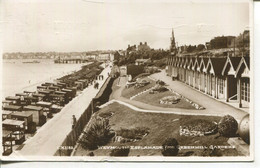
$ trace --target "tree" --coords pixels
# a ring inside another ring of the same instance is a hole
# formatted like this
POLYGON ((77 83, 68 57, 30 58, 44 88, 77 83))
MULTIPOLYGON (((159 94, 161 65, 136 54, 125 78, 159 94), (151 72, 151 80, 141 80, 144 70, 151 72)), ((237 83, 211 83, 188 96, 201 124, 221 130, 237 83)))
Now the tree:
POLYGON ((196 51, 203 51, 205 49, 205 45, 201 44, 199 44, 196 49, 196 51))

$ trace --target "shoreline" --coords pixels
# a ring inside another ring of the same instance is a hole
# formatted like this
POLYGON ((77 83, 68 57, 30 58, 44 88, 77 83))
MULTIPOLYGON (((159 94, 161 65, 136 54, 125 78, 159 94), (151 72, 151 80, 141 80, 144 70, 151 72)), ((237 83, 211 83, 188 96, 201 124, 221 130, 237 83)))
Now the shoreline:
POLYGON ((3 91, 2 92, 2 100, 6 99, 5 98, 5 97, 10 96, 15 96, 16 93, 22 93, 24 91, 37 91, 37 86, 43 83, 48 82, 53 82, 59 78, 63 77, 63 76, 71 74, 77 71, 81 70, 82 66, 84 66, 92 63, 94 62, 87 62, 89 63, 80 64, 81 66, 79 67, 75 67, 75 69, 65 72, 64 71, 57 75, 53 76, 49 77, 51 78, 45 79, 44 79, 35 83, 29 85, 21 88, 10 91, 5 92, 3 85, 2 86, 3 91))
MULTIPOLYGON (((22 156, 30 159, 33 155, 37 155, 52 156, 56 153, 58 149, 62 144, 62 143, 71 130, 71 116, 74 115, 78 120, 82 114, 86 109, 89 105, 93 98, 97 95, 99 91, 102 87, 106 80, 108 76, 107 72, 112 71, 109 66, 103 69, 100 74, 104 75, 104 80, 96 80, 102 86, 98 89, 95 89, 93 84, 83 90, 79 95, 72 99, 69 103, 65 105, 59 113, 58 113, 51 119, 37 130, 34 136, 24 142, 24 146, 19 150, 15 150, 8 158, 16 157, 20 157, 22 156)), ((100 66, 104 66, 103 64, 100 66)))

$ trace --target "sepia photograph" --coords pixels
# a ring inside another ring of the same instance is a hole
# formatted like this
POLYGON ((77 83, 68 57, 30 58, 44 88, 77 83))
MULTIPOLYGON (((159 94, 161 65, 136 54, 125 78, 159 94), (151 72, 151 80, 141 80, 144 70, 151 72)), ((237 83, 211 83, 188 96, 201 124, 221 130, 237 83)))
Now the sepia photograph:
POLYGON ((1 160, 6 161, 254 161, 254 113, 253 109, 254 93, 254 76, 252 20, 253 20, 253 0, 215 0, 211 1, 197 0, 193 1, 167 0, 138 1, 118 0, 2 0, 0 4, 1 12, 1 29, 2 42, 0 46, 2 67, 1 72, 2 88, 1 93, 2 103, 1 118, 1 160))

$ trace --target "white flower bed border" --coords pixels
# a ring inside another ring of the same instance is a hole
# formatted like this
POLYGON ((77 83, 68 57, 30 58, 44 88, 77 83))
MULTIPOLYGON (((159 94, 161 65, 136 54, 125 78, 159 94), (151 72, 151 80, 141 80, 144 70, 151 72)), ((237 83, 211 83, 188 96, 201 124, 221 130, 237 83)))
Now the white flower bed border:
POLYGON ((207 132, 199 131, 190 131, 190 130, 186 128, 182 128, 182 126, 180 126, 179 132, 180 136, 203 136, 212 134, 216 132, 217 130, 217 126, 216 128, 212 130, 207 132))
POLYGON ((180 97, 185 100, 185 101, 189 103, 194 107, 196 107, 194 108, 198 110, 202 110, 206 109, 202 106, 196 103, 181 95, 168 87, 166 87, 168 90, 180 97))

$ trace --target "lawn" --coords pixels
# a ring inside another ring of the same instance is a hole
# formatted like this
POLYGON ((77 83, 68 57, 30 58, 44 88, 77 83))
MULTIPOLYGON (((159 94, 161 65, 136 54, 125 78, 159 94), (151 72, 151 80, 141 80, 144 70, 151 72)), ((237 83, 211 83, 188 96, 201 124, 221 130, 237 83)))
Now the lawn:
POLYGON ((150 79, 151 78, 145 77, 143 79, 150 82, 150 83, 145 86, 140 88, 136 88, 133 86, 129 88, 124 88, 122 92, 122 96, 126 98, 129 98, 139 93, 139 92, 143 92, 142 91, 150 88, 156 85, 154 84, 156 83, 155 81, 150 79))
MULTIPOLYGON (((138 127, 145 127, 150 130, 149 134, 139 141, 122 143, 110 141, 106 146, 123 146, 121 145, 130 146, 161 146, 164 140, 171 137, 176 138, 180 146, 192 146, 190 145, 199 146, 221 145, 230 146, 227 142, 228 138, 218 137, 218 134, 199 137, 188 137, 179 135, 179 128, 182 124, 195 119, 204 119, 210 121, 218 121, 221 119, 218 117, 202 116, 188 116, 172 114, 145 113, 135 111, 117 103, 114 103, 106 107, 105 107, 97 112, 97 115, 104 113, 112 112, 114 114, 108 119, 112 129, 116 132, 121 129, 130 129, 138 127)), ((160 149, 145 149, 141 150, 135 149, 131 149, 129 155, 130 156, 162 156, 160 149)), ((98 149, 93 151, 85 150, 80 145, 75 154, 77 156, 85 156, 92 152, 93 152, 95 156, 108 156, 112 149, 98 149)), ((196 149, 183 149, 179 151, 178 156, 190 155, 195 156, 209 156, 210 150, 196 149)), ((235 156, 239 155, 235 149, 226 149, 219 153, 226 156, 230 155, 235 156)))
POLYGON ((195 107, 190 104, 190 103, 186 101, 182 98, 181 99, 177 104, 160 104, 159 102, 161 98, 168 96, 174 96, 175 94, 170 91, 164 91, 166 92, 161 92, 153 94, 149 94, 149 92, 147 92, 138 96, 134 98, 134 100, 142 102, 148 104, 161 107, 170 108, 176 108, 191 109, 195 109, 195 107))

